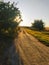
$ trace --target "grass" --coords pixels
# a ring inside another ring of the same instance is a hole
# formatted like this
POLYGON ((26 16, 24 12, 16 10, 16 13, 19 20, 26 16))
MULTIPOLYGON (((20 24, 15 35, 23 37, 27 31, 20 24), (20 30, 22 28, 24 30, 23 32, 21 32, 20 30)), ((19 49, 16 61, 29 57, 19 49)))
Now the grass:
POLYGON ((26 31, 30 34, 35 37, 41 42, 47 46, 49 46, 49 32, 45 31, 40 31, 42 32, 38 31, 37 31, 26 28, 26 31))

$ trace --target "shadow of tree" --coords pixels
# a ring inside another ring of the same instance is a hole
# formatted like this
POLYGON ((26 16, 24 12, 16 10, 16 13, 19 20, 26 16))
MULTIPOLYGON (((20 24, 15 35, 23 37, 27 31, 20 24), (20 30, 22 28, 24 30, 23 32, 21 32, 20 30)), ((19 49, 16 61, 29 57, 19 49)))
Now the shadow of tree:
POLYGON ((19 55, 19 54, 16 49, 14 42, 9 39, 3 38, 5 39, 0 38, 0 65, 24 65, 22 60, 19 55))

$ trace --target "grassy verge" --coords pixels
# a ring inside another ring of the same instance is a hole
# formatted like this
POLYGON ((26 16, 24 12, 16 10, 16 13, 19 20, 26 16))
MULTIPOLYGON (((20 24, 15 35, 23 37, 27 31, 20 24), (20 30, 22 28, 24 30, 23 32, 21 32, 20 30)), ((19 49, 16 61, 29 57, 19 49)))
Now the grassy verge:
POLYGON ((48 36, 49 32, 44 31, 46 32, 42 31, 43 32, 32 30, 26 28, 26 30, 27 32, 35 37, 41 42, 47 46, 49 46, 49 34, 48 36))

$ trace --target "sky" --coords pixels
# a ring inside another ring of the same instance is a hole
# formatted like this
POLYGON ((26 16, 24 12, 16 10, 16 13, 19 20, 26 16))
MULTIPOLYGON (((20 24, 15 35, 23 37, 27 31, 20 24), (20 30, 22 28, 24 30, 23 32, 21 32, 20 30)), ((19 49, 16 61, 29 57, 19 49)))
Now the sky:
MULTIPOLYGON (((35 19, 40 19, 38 20, 42 19, 45 24, 45 26, 47 26, 48 28, 49 24, 49 0, 12 0, 10 1, 12 2, 18 3, 17 6, 21 12, 22 17, 23 21, 19 24, 22 26, 31 26, 31 23, 33 23, 35 19)), ((7 1, 6 2, 11 0, 9 0, 5 0, 3 1, 7 1)))

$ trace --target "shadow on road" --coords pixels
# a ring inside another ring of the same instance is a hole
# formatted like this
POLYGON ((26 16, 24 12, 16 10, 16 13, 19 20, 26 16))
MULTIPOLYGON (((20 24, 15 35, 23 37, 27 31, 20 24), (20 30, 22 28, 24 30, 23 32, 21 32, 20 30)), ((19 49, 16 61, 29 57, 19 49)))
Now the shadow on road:
POLYGON ((10 40, 5 39, 1 39, 0 37, 0 65, 23 65, 22 59, 20 58, 19 54, 16 49, 14 42, 10 40))

